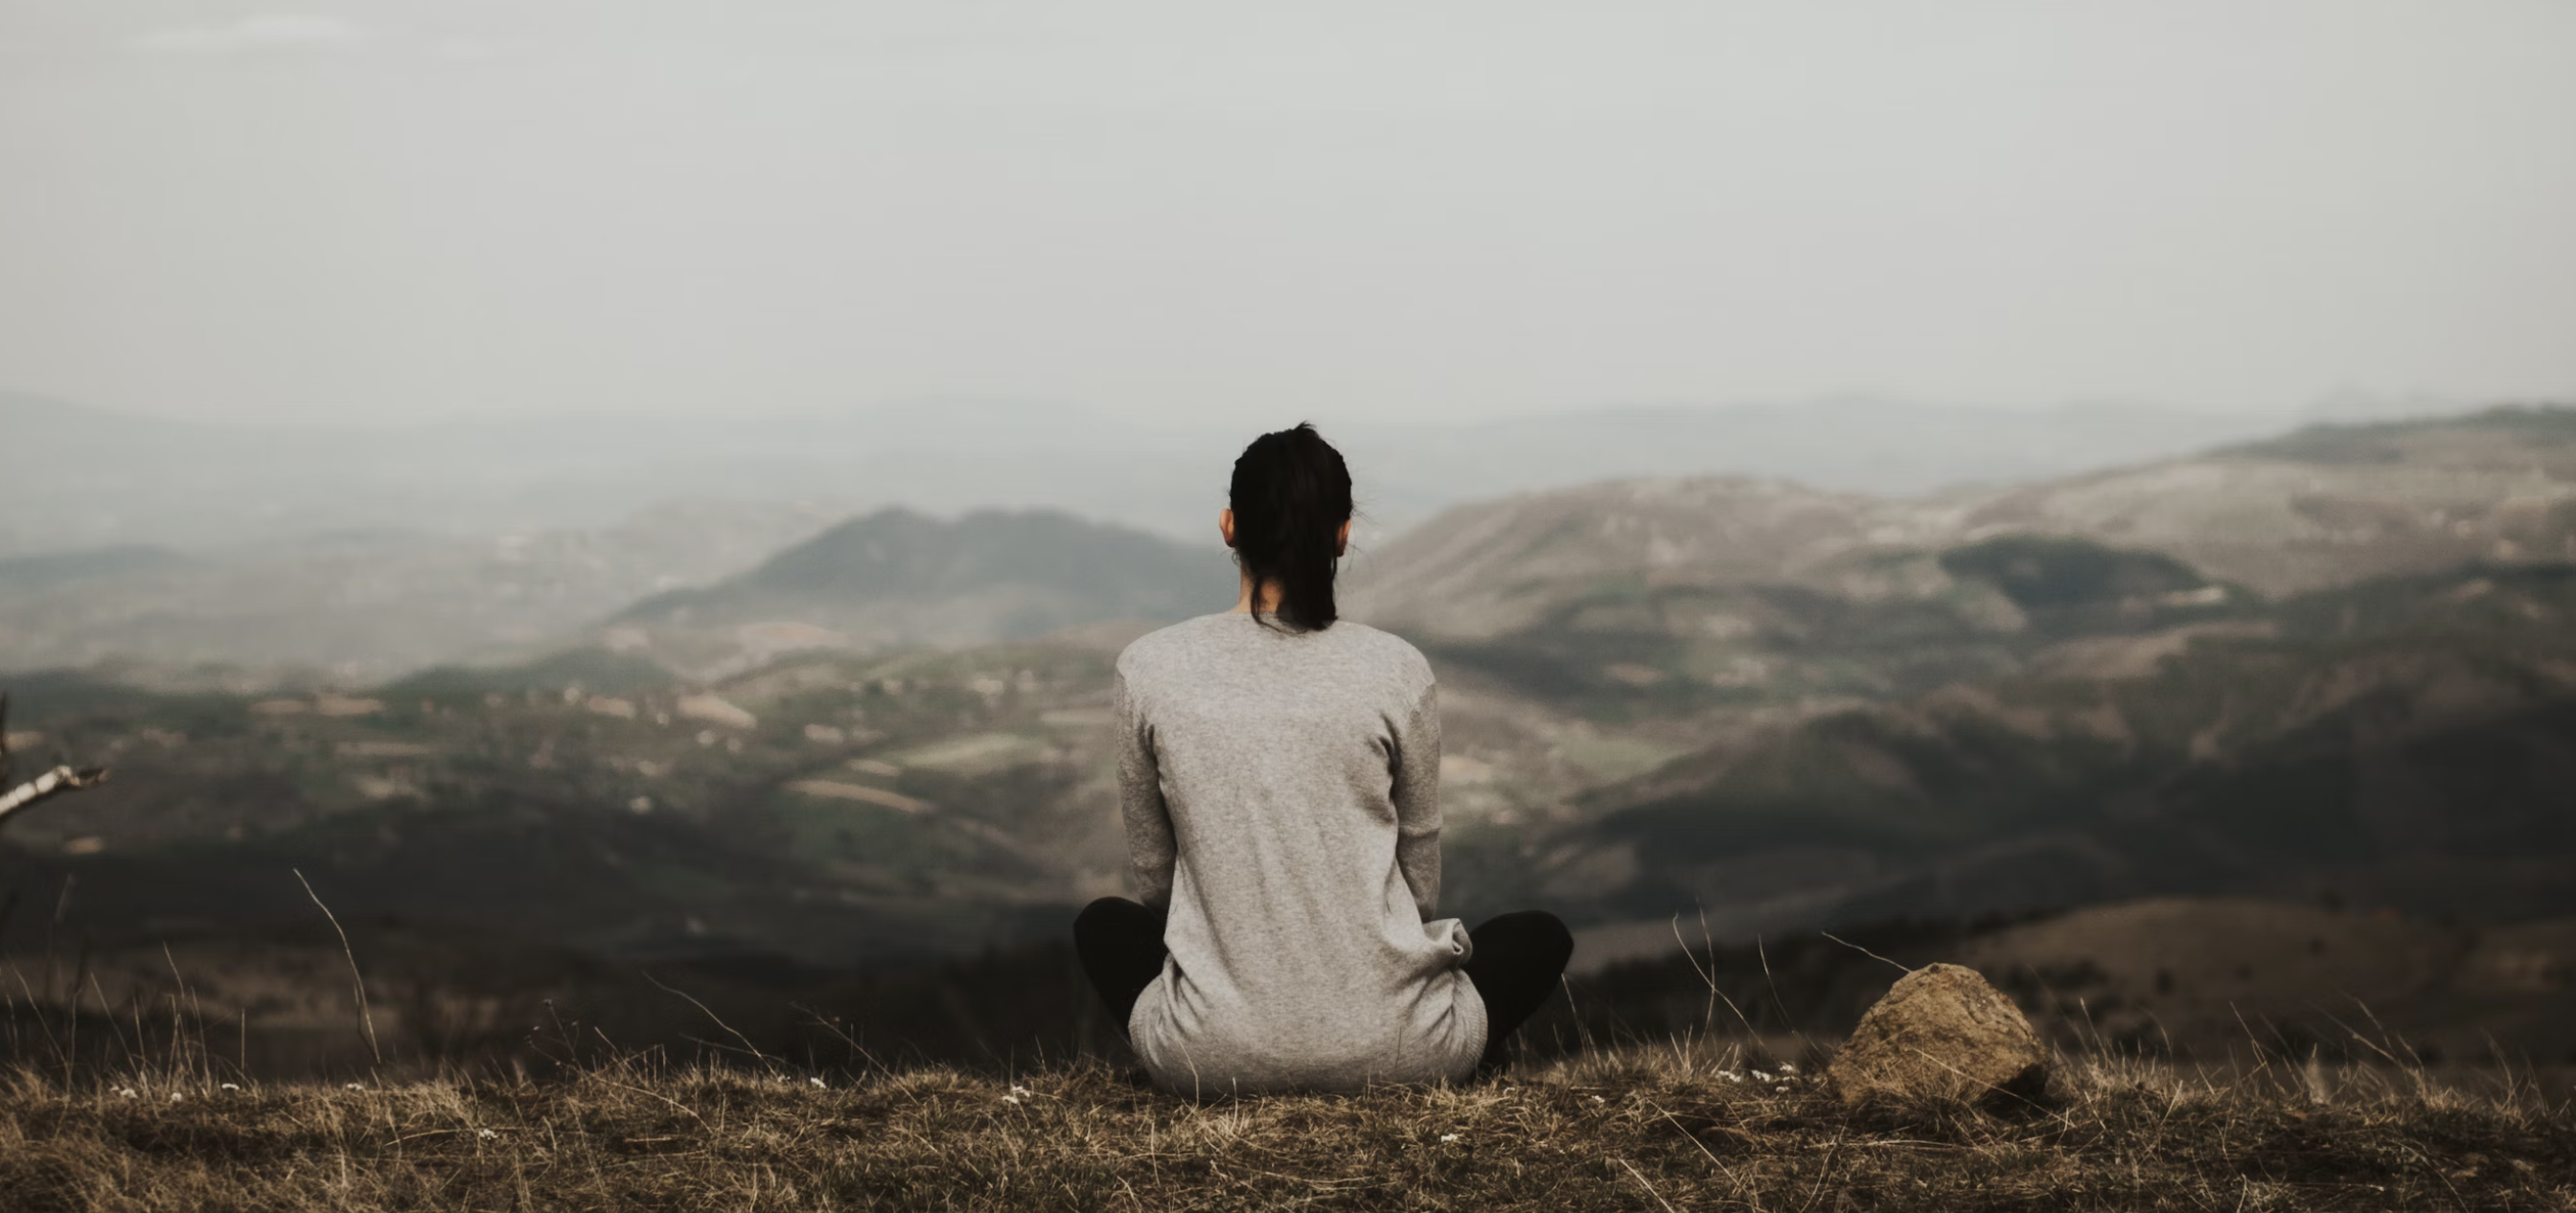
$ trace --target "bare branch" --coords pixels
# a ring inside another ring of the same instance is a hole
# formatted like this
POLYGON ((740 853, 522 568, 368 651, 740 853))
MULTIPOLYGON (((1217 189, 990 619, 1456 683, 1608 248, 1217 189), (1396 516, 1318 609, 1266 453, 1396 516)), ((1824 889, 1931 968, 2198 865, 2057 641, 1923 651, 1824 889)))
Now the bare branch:
POLYGON ((110 772, 105 768, 96 767, 76 769, 63 764, 0 795, 0 822, 5 822, 11 815, 53 796, 98 785, 107 781, 110 772))
POLYGON ((53 796, 94 786, 107 780, 110 772, 104 767, 76 768, 61 764, 29 781, 11 786, 11 754, 8 744, 7 720, 10 697, 6 691, 0 691, 0 790, 0 820, 1 824, 16 813, 53 796))

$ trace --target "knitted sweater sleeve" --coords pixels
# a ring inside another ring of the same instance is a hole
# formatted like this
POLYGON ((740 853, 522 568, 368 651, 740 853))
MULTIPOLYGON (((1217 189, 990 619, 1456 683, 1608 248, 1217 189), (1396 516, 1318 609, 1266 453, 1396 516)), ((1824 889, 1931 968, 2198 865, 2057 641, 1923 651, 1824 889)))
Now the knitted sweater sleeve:
POLYGON ((1130 881, 1140 902, 1159 909, 1169 905, 1177 853, 1174 831, 1163 793, 1151 726, 1130 689, 1122 668, 1113 683, 1113 715, 1118 736, 1118 778, 1122 816, 1130 863, 1130 881))
POLYGON ((1436 687, 1425 669, 1421 690, 1405 715, 1395 722, 1391 796, 1397 815, 1397 862, 1424 922, 1434 920, 1441 882, 1440 836, 1443 828, 1438 791, 1441 737, 1436 687))

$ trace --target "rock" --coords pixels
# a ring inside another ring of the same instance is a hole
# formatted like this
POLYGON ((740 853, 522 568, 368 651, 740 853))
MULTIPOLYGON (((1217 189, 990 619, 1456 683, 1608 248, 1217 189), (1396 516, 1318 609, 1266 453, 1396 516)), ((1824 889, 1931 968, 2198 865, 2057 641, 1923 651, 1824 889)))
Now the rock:
POLYGON ((1827 1073, 1845 1103, 1961 1100, 1997 1107, 2023 1104, 2045 1091, 2049 1053, 2018 1007, 1973 970, 1953 964, 1934 964, 1909 973, 1866 1013, 1827 1073))

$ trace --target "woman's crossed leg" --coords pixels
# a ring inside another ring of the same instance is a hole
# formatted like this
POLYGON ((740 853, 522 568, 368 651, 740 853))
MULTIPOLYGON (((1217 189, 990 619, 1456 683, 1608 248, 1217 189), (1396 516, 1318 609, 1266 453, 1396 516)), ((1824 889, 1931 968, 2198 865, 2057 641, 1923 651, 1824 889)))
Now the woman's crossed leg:
MULTIPOLYGON (((1502 914, 1470 930, 1472 953, 1465 970, 1486 1007, 1487 1041, 1476 1072, 1481 1076, 1501 1066, 1512 1034, 1536 1012, 1556 990, 1572 950, 1571 934, 1557 917, 1541 910, 1502 914)), ((1162 940, 1166 914, 1125 898, 1111 897, 1094 901, 1077 917, 1074 927, 1076 950, 1087 977, 1106 1005, 1123 1039, 1136 1001, 1161 972, 1166 953, 1162 940)))

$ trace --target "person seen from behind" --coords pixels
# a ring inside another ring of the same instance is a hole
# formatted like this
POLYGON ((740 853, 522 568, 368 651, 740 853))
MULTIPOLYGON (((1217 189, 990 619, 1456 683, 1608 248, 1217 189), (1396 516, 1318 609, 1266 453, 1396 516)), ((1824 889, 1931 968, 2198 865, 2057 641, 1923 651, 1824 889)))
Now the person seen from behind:
POLYGON ((1122 809, 1136 899, 1101 898, 1075 920, 1076 947, 1087 975, 1157 1084, 1187 1094, 1354 1090, 1374 1084, 1461 1081, 1500 1067, 1510 1035, 1554 992, 1573 946, 1564 924, 1546 912, 1507 913, 1473 928, 1435 914, 1440 887, 1440 729, 1435 678, 1421 652, 1395 635, 1337 617, 1333 583, 1354 513, 1345 460, 1308 424, 1255 439, 1236 461, 1219 531, 1240 567, 1240 600, 1232 610, 1186 620, 1136 639, 1117 658, 1114 696, 1122 809))

